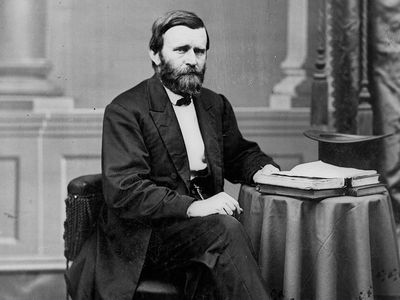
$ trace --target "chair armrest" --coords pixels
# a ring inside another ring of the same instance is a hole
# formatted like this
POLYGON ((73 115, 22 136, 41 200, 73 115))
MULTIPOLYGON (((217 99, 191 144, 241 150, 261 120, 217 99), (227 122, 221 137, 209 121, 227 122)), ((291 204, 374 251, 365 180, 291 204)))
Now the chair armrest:
POLYGON ((92 174, 90 175, 86 175, 75 178, 70 181, 67 188, 68 194, 83 196, 89 196, 93 194, 103 193, 102 192, 102 175, 100 174, 92 174))
POLYGON ((64 224, 64 255, 68 261, 74 260, 81 249, 83 244, 93 231, 95 229, 98 216, 104 203, 104 198, 102 192, 102 179, 101 174, 96 174, 92 175, 87 175, 78 177, 70 181, 67 188, 68 192, 68 195, 65 201, 66 207, 66 218, 64 224))

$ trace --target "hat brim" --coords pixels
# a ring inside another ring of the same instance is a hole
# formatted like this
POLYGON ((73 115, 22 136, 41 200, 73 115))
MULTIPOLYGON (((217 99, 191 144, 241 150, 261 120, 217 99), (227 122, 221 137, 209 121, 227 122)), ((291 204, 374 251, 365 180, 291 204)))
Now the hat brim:
POLYGON ((395 133, 391 133, 380 135, 361 135, 345 134, 333 132, 329 132, 318 130, 308 130, 302 133, 310 139, 315 140, 319 142, 334 143, 352 143, 372 141, 377 140, 393 135, 395 133))

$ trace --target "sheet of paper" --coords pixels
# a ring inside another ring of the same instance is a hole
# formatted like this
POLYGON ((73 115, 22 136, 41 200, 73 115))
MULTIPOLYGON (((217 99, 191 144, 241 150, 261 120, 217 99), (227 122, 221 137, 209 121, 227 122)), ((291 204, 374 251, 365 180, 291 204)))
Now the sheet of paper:
POLYGON ((348 178, 358 176, 370 175, 377 174, 377 170, 364 170, 353 168, 340 167, 330 164, 324 162, 319 160, 317 161, 300 164, 296 166, 289 171, 282 171, 274 173, 275 174, 285 175, 290 176, 303 176, 307 177, 330 178, 348 178))

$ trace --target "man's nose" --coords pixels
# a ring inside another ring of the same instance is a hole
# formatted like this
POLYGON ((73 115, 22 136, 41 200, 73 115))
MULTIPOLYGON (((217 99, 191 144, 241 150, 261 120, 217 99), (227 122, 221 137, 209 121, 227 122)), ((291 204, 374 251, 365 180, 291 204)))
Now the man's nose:
POLYGON ((190 50, 186 52, 185 59, 185 63, 189 65, 196 65, 197 63, 197 58, 195 53, 193 49, 190 49, 190 50))

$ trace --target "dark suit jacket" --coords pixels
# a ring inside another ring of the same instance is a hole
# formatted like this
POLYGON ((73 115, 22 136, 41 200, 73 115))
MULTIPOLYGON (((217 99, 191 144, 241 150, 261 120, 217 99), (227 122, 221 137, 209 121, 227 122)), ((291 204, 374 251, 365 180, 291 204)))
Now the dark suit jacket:
MULTIPOLYGON (((98 294, 105 299, 132 299, 144 261, 153 223, 168 218, 186 218, 186 210, 194 200, 189 194, 190 173, 188 159, 181 131, 171 103, 158 77, 154 76, 120 95, 107 106, 104 114, 102 156, 103 187, 107 208, 96 236, 88 243, 74 263, 69 274, 71 290, 78 290, 76 298, 84 298, 92 294, 95 286, 98 294)), ((203 88, 200 95, 193 100, 205 146, 205 155, 213 180, 213 194, 223 191, 224 178, 236 183, 243 182, 250 183, 255 172, 266 164, 274 164, 271 158, 263 153, 256 143, 245 140, 240 133, 231 105, 225 97, 203 88)))

